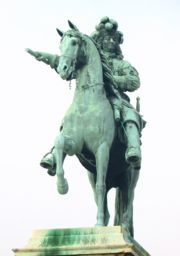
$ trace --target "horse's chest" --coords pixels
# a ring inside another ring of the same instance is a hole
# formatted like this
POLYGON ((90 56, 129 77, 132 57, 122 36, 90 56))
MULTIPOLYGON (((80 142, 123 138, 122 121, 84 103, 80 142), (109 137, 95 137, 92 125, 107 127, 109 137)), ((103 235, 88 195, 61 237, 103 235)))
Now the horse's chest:
POLYGON ((95 124, 98 120, 100 117, 102 110, 98 105, 91 105, 79 104, 79 106, 72 107, 68 113, 67 118, 68 116, 69 121, 74 122, 78 122, 79 125, 85 126, 89 124, 89 122, 95 124))
POLYGON ((82 104, 74 105, 71 106, 64 119, 63 127, 63 131, 64 135, 68 135, 70 137, 75 141, 78 146, 78 151, 80 152, 84 144, 86 145, 91 152, 95 152, 100 144, 104 141, 108 140, 110 144, 113 138, 114 128, 114 123, 112 109, 108 101, 103 100, 94 104, 90 104, 86 106, 82 104))
POLYGON ((103 125, 103 120, 102 108, 100 108, 98 104, 96 105, 88 105, 80 104, 77 106, 72 106, 65 117, 64 123, 65 121, 65 126, 74 133, 75 132, 77 132, 80 137, 83 137, 84 141, 87 137, 96 137, 96 134, 98 134, 101 132, 101 128, 103 125))

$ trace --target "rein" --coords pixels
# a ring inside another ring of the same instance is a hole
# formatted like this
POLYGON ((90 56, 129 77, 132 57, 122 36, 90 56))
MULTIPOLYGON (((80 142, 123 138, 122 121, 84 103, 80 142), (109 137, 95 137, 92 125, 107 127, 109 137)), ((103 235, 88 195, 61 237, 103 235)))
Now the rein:
POLYGON ((61 57, 65 57, 71 60, 71 64, 72 62, 73 66, 72 65, 73 69, 75 69, 77 61, 76 58, 72 58, 71 56, 63 54, 64 55, 59 56, 61 57))
POLYGON ((80 86, 79 87, 76 83, 76 88, 79 90, 84 90, 88 89, 92 87, 96 87, 96 86, 100 85, 104 86, 104 83, 96 83, 94 84, 84 84, 80 86))
MULTIPOLYGON (((87 43, 82 35, 72 33, 72 36, 78 37, 79 41, 78 43, 79 47, 77 47, 75 57, 73 57, 67 54, 63 54, 59 57, 64 57, 70 60, 72 67, 71 65, 72 70, 73 70, 69 80, 69 89, 71 89, 71 81, 74 77, 75 78, 76 71, 79 67, 78 68, 79 62, 79 61, 78 57, 81 56, 80 58, 83 59, 83 63, 85 60, 86 63, 87 59, 87 56, 85 56, 85 52, 87 50, 82 47, 82 44, 83 42, 87 43), (82 49, 83 48, 84 52, 82 53, 81 54, 82 49)), ((102 86, 104 89, 104 84, 105 83, 102 82, 98 83, 88 84, 88 83, 77 86, 79 85, 76 82, 76 89, 84 91, 82 90, 86 90, 97 86, 102 86)), ((85 37, 86 37, 92 41, 93 41, 89 36, 85 35, 85 37)), ((82 64, 82 63, 80 64, 81 66, 82 64)), ((68 33, 67 34, 68 36, 68 33)))
POLYGON ((71 89, 72 88, 71 84, 72 78, 73 80, 74 75, 76 72, 76 66, 77 62, 76 58, 72 58, 71 56, 63 54, 63 55, 60 56, 65 57, 71 60, 72 66, 72 71, 69 82, 69 89, 71 89))

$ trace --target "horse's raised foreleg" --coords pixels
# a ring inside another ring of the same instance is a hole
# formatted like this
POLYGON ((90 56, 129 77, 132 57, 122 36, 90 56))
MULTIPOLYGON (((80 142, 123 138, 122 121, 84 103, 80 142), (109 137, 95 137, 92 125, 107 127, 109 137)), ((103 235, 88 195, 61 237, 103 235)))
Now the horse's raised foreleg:
POLYGON ((109 147, 107 143, 105 142, 101 144, 97 151, 95 156, 96 158, 96 167, 97 171, 96 186, 96 200, 98 209, 97 216, 97 226, 104 226, 106 225, 105 220, 105 216, 104 207, 107 202, 106 195, 107 197, 106 184, 106 178, 107 170, 109 159, 109 147))
POLYGON ((68 191, 68 185, 67 181, 64 177, 63 162, 66 154, 64 152, 65 139, 62 133, 61 133, 56 137, 55 142, 54 154, 56 162, 56 166, 57 184, 57 188, 59 193, 62 194, 66 194, 68 191))

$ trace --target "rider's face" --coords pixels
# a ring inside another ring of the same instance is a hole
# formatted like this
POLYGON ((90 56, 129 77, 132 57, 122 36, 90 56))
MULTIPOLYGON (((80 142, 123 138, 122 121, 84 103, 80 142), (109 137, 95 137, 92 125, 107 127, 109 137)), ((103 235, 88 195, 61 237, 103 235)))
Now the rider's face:
POLYGON ((115 38, 114 38, 110 36, 106 36, 106 38, 105 36, 102 43, 102 47, 104 51, 110 52, 114 52, 116 48, 116 43, 115 38))

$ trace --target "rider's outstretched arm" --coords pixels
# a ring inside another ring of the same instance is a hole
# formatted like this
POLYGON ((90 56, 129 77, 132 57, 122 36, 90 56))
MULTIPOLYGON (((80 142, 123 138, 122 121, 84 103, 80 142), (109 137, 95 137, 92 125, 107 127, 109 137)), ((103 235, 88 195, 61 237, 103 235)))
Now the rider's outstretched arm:
POLYGON ((51 66, 51 68, 55 69, 57 73, 57 69, 59 62, 59 56, 57 55, 55 55, 43 52, 34 51, 28 48, 26 50, 28 53, 36 58, 36 60, 41 61, 51 66))

